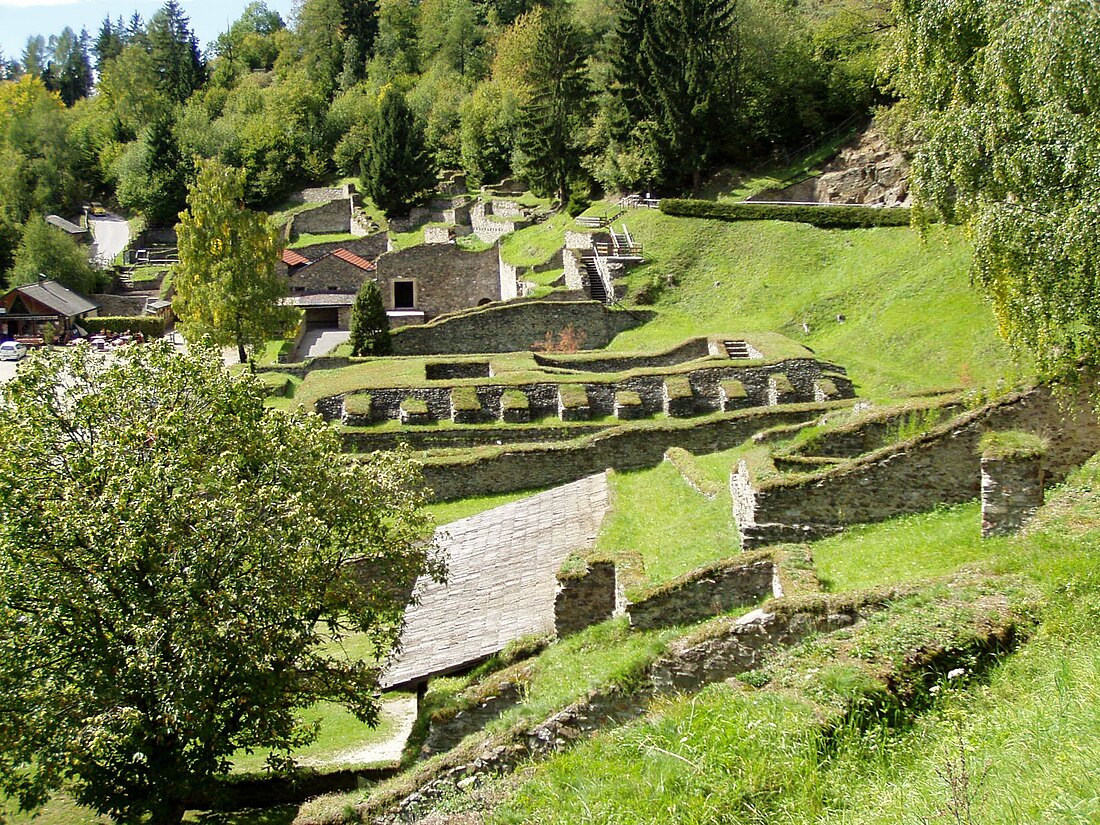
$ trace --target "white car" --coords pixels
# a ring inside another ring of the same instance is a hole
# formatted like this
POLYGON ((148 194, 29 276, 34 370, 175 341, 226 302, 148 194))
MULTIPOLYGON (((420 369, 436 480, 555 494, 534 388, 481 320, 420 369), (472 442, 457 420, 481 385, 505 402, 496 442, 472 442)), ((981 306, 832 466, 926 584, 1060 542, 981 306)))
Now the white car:
POLYGON ((28 350, 26 345, 15 341, 5 341, 0 344, 0 361, 17 361, 26 356, 28 350))

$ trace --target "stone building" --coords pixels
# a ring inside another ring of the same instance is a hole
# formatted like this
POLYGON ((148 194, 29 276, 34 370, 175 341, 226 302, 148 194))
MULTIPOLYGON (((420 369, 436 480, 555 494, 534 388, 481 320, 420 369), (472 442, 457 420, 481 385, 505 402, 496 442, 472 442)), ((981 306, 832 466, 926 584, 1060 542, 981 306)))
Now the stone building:
POLYGON ((350 328, 350 312, 356 295, 363 283, 376 269, 375 263, 343 248, 338 248, 312 261, 294 250, 283 251, 282 262, 286 265, 289 281, 287 304, 304 309, 307 328, 314 329, 336 329, 345 330, 350 328))
POLYGON ((496 248, 480 252, 467 252, 452 244, 418 246, 384 255, 378 259, 375 277, 381 289, 384 304, 393 326, 421 323, 442 314, 464 309, 502 299, 501 272, 496 248))

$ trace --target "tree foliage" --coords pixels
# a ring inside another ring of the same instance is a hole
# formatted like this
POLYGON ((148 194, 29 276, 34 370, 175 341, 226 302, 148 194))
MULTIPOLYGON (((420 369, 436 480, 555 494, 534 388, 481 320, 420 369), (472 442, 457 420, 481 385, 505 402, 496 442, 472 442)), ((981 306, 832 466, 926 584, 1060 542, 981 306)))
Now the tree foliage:
POLYGON ((913 191, 924 222, 937 215, 966 222, 976 240, 972 276, 991 301, 1002 333, 1016 349, 1034 354, 1041 369, 1051 374, 1071 370, 1083 356, 1095 360, 1100 353, 1100 54, 1100 10, 1086 0, 952 0, 948 2, 898 0, 897 85, 913 132, 922 136, 913 165, 913 191))
POLYGON ((377 720, 374 667, 332 652, 348 634, 364 633, 382 654, 392 646, 405 604, 401 586, 426 569, 438 573, 415 472, 403 453, 378 453, 357 462, 343 459, 338 435, 315 416, 267 410, 259 382, 226 374, 216 351, 200 348, 185 356, 160 342, 121 350, 111 363, 86 350, 45 353, 28 358, 16 379, 0 390, 0 638, 0 792, 32 810, 62 785, 80 803, 122 822, 179 823, 188 800, 207 792, 240 747, 286 752, 313 739, 316 727, 302 720, 300 710, 319 700, 338 701, 367 723, 377 720))
POLYGON ((581 137, 590 111, 592 95, 577 29, 565 13, 557 10, 543 10, 538 13, 537 33, 534 48, 524 69, 523 78, 528 94, 521 110, 520 129, 517 141, 519 173, 539 192, 555 195, 563 204, 568 196, 571 182, 578 177, 581 169, 581 137))
POLYGON ((390 217, 407 215, 418 198, 433 182, 432 170, 424 145, 423 130, 406 102, 404 93, 389 85, 383 92, 377 112, 372 120, 367 151, 361 163, 361 180, 365 194, 390 217))
POLYGON ((35 283, 43 275, 87 296, 94 292, 96 277, 89 263, 88 251, 63 231, 50 225, 40 215, 34 215, 27 223, 20 242, 15 251, 10 281, 11 286, 35 283))
POLYGON ((292 322, 293 312, 277 303, 287 292, 287 282, 274 270, 280 252, 277 233, 264 216, 243 207, 244 174, 215 160, 200 163, 195 182, 187 198, 188 210, 181 214, 177 229, 180 261, 176 268, 174 311, 189 342, 207 338, 220 345, 236 345, 241 363, 247 360, 247 347, 254 350, 270 338, 280 336, 292 322))
POLYGON ((379 287, 375 281, 368 279, 363 284, 358 292, 352 308, 350 327, 350 339, 353 356, 369 355, 378 356, 390 355, 392 351, 388 319, 379 287))

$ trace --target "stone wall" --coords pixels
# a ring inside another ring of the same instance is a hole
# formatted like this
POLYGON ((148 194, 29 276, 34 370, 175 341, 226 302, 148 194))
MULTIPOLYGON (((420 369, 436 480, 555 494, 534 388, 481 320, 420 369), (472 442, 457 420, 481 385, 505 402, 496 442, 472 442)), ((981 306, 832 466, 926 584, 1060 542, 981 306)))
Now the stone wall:
POLYGON ((453 229, 448 226, 430 225, 423 228, 423 241, 425 245, 440 244, 450 244, 453 240, 453 229))
POLYGON ((438 458, 425 463, 423 470, 426 485, 431 489, 435 501, 508 492, 571 482, 606 469, 629 470, 655 466, 660 463, 667 447, 678 446, 698 455, 733 448, 758 431, 774 426, 808 421, 835 407, 831 405, 801 405, 722 414, 699 422, 671 421, 636 427, 618 427, 603 433, 562 444, 521 446, 476 459, 438 458))
MULTIPOLYGON (((392 339, 394 353, 401 355, 461 354, 523 351, 543 340, 548 332, 559 333, 570 325, 584 336, 584 348, 595 349, 605 347, 615 335, 642 323, 651 316, 647 313, 629 313, 607 309, 598 302, 569 302, 540 300, 491 306, 439 319, 432 323, 395 330, 392 339)), ((491 250, 486 255, 495 256, 495 251, 491 250)))
POLYGON ((514 265, 505 262, 498 252, 498 259, 500 286, 500 296, 501 300, 506 301, 519 297, 519 275, 518 268, 514 265))
POLYGON ((359 452, 394 449, 400 444, 407 444, 412 450, 424 450, 446 448, 469 448, 500 444, 556 442, 584 436, 607 429, 615 424, 601 424, 567 427, 542 426, 518 428, 494 426, 490 427, 470 425, 459 428, 438 429, 432 428, 413 431, 397 431, 389 430, 383 432, 344 430, 340 433, 345 449, 353 449, 359 452))
POLYGON ((728 559, 715 565, 694 571, 629 604, 627 610, 632 627, 643 630, 689 624, 729 612, 735 608, 747 606, 772 595, 775 566, 773 560, 769 557, 747 562, 743 559, 728 559))
POLYGON ((502 215, 496 212, 501 202, 485 202, 479 201, 470 208, 469 217, 473 232, 476 237, 486 243, 494 243, 503 236, 531 224, 530 221, 522 218, 522 212, 511 214, 516 211, 505 208, 506 214, 502 215))
POLYGON ((613 617, 619 601, 619 590, 615 565, 608 562, 592 562, 581 576, 559 577, 555 605, 555 628, 557 636, 561 638, 613 617))
POLYGON ((480 731, 489 723, 511 708, 523 701, 526 684, 518 679, 504 682, 489 696, 449 717, 431 720, 428 734, 419 754, 424 758, 450 750, 456 746, 466 737, 480 731))
POLYGON ((731 482, 735 513, 744 544, 759 546, 752 528, 761 525, 773 525, 835 528, 854 523, 873 522, 976 499, 980 492, 978 443, 984 431, 1017 429, 1043 435, 1051 444, 1042 467, 1056 481, 1100 449, 1100 425, 1090 405, 1082 400, 1069 409, 1042 387, 1013 395, 965 415, 908 442, 879 450, 823 473, 796 479, 774 479, 754 485, 742 463, 731 482))
POLYGON ((860 617, 856 608, 846 605, 835 613, 830 609, 827 601, 823 600, 808 609, 786 615, 757 610, 715 626, 707 638, 699 640, 692 638, 671 645, 668 651, 649 668, 649 674, 655 689, 661 692, 694 691, 702 685, 724 680, 758 667, 766 655, 780 647, 792 646, 813 634, 833 631, 854 624, 860 617))
MULTIPOLYGON (((686 417, 699 412, 719 411, 718 386, 734 376, 755 390, 749 394, 750 406, 774 406, 764 390, 773 380, 772 375, 780 371, 795 373, 812 386, 815 372, 821 366, 811 359, 797 359, 756 368, 731 366, 698 369, 670 376, 660 374, 629 376, 605 382, 583 384, 590 416, 622 416, 617 400, 621 393, 636 393, 641 405, 631 410, 633 418, 664 412, 675 417, 686 417), (693 394, 674 399, 668 398, 668 384, 670 380, 688 383, 693 394)), ((501 398, 506 391, 515 391, 525 395, 531 418, 559 415, 561 408, 558 383, 537 382, 517 385, 478 384, 475 388, 486 418, 501 418, 501 398)), ((390 401, 417 394, 417 389, 399 388, 375 388, 370 391, 375 401, 375 420, 397 417, 396 408, 390 401)), ((787 404, 813 400, 813 392, 793 393, 785 395, 781 402, 787 404)), ((432 392, 449 394, 450 387, 433 387, 432 392)), ((336 408, 326 400, 318 403, 318 409, 336 408)), ((438 418, 435 405, 429 403, 431 417, 438 418)), ((460 363, 455 368, 468 366, 460 363)))
MULTIPOLYGON (((497 250, 488 250, 481 252, 467 252, 452 244, 419 246, 382 255, 377 262, 377 277, 386 309, 393 309, 393 281, 415 281, 415 308, 424 312, 427 319, 475 306, 484 299, 499 301, 501 289, 497 250)), ((406 354, 410 353, 395 347, 395 353, 406 354)))
POLYGON ((343 197, 294 214, 291 219, 291 236, 304 234, 348 234, 351 230, 352 205, 350 197, 343 197))
POLYGON ((1044 488, 1042 462, 1039 457, 1018 457, 994 458, 983 456, 981 460, 981 533, 983 537, 1013 534, 1023 527, 1043 504, 1044 488))

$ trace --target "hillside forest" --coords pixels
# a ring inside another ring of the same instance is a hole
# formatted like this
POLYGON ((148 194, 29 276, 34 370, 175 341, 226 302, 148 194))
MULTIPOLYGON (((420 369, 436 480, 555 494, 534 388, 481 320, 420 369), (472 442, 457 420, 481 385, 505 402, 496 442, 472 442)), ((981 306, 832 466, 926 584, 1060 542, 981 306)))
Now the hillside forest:
MULTIPOLYGON (((888 52, 883 45, 891 14, 887 0, 496 0, 303 0, 288 21, 257 0, 203 51, 179 2, 170 0, 151 17, 105 18, 97 32, 64 30, 29 39, 21 55, 0 56, 0 273, 9 274, 31 216, 52 213, 73 215, 91 198, 112 203, 150 225, 174 225, 202 157, 245 170, 247 204, 270 209, 303 183, 361 175, 379 165, 371 152, 406 119, 407 176, 428 182, 438 170, 462 169, 474 185, 518 175, 537 193, 579 203, 601 192, 644 190, 667 194, 698 186, 709 171, 727 164, 753 165, 799 147, 889 98, 888 52)), ((390 209, 407 209, 415 191, 390 209)))

